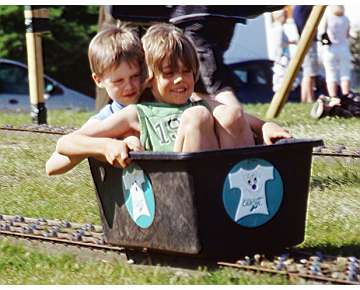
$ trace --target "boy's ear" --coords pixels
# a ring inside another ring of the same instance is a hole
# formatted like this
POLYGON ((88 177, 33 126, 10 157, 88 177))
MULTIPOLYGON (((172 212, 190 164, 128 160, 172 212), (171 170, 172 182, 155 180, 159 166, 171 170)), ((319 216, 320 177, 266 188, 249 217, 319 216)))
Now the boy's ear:
POLYGON ((154 75, 152 71, 148 70, 148 75, 145 81, 145 86, 146 88, 150 88, 152 86, 152 82, 154 78, 154 75))
POLYGON ((100 78, 95 74, 97 73, 92 73, 92 76, 91 74, 93 81, 94 79, 95 84, 100 88, 104 88, 102 84, 102 82, 101 78, 100 78))

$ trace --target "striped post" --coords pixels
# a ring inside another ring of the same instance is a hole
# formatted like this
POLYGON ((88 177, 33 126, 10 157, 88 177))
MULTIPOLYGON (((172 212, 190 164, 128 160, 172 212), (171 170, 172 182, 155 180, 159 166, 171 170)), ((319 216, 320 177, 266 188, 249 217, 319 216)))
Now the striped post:
POLYGON ((34 6, 26 5, 24 11, 26 35, 28 69, 29 89, 30 105, 31 103, 31 115, 33 123, 42 124, 47 123, 47 111, 45 106, 44 97, 43 61, 42 56, 42 47, 41 36, 43 32, 48 30, 48 9, 38 5, 34 6))

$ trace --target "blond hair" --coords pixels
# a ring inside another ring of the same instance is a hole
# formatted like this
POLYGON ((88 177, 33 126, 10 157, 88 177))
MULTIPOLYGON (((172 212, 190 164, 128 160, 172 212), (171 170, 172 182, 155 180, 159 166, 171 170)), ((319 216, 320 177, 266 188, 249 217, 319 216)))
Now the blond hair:
POLYGON ((272 13, 273 21, 280 22, 284 22, 286 19, 286 14, 285 10, 281 9, 282 10, 273 11, 272 13))
POLYGON ((332 5, 331 8, 330 7, 332 13, 336 16, 343 16, 345 11, 344 10, 344 6, 342 5, 332 5))
POLYGON ((150 27, 142 38, 142 42, 145 53, 145 57, 149 72, 149 75, 156 74, 160 74, 162 70, 162 63, 165 58, 169 56, 171 69, 177 72, 178 68, 178 61, 180 61, 185 67, 193 72, 194 80, 197 81, 199 77, 199 62, 194 45, 190 39, 185 36, 182 30, 170 24, 156 24, 150 27))
POLYGON ((147 71, 145 61, 144 52, 139 38, 134 28, 127 25, 116 26, 114 25, 103 26, 103 30, 97 33, 90 43, 88 50, 88 55, 91 71, 100 77, 102 77, 104 73, 119 66, 121 62, 125 61, 130 64, 136 63, 137 62, 141 69, 142 81, 144 81, 147 76, 147 71))

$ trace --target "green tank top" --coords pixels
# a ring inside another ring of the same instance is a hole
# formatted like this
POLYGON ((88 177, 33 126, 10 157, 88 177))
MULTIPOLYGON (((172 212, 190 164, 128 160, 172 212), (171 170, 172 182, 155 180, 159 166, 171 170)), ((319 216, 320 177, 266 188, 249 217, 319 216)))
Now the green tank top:
POLYGON ((162 103, 156 103, 154 102, 137 104, 137 109, 140 128, 140 140, 146 151, 155 151, 166 152, 173 151, 174 144, 177 132, 180 122, 181 115, 186 109, 195 105, 206 105, 202 101, 194 103, 189 102, 183 105, 178 106, 162 103))

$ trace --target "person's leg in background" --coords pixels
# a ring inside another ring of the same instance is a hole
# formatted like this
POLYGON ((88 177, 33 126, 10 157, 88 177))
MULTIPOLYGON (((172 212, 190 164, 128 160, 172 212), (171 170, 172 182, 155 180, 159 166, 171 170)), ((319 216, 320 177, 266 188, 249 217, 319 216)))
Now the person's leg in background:
POLYGON ((348 95, 350 91, 350 79, 348 78, 341 78, 341 87, 342 95, 348 95))
POLYGON ((339 53, 340 59, 340 80, 341 80, 340 84, 341 88, 341 92, 344 96, 349 94, 351 90, 350 84, 351 74, 351 54, 347 45, 342 45, 341 48, 340 55, 339 53))
POLYGON ((315 79, 318 74, 319 68, 316 42, 313 42, 310 47, 309 50, 305 56, 303 63, 303 75, 301 83, 301 102, 306 103, 311 103, 315 100, 314 93, 315 79))
POLYGON ((338 52, 334 46, 333 45, 329 47, 328 47, 326 51, 324 51, 323 63, 324 65, 326 81, 327 91, 328 89, 328 95, 331 97, 337 97, 338 92, 337 91, 339 75, 339 65, 340 65, 338 56, 338 52))
POLYGON ((315 77, 311 76, 303 75, 301 83, 301 102, 304 103, 312 103, 314 100, 314 96, 313 89, 315 82, 315 77))

